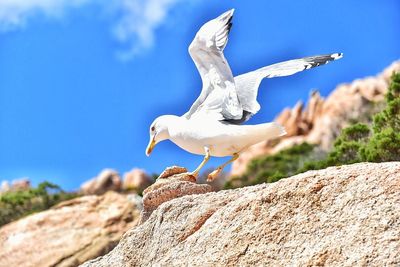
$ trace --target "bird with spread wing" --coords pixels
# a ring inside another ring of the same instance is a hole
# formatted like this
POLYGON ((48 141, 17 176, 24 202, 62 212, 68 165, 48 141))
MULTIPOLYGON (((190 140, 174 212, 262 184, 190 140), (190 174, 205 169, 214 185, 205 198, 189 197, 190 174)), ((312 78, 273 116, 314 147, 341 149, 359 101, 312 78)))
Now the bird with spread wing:
POLYGON ((285 129, 276 122, 265 123, 256 125, 241 125, 259 111, 260 106, 257 100, 258 87, 263 79, 291 75, 301 71, 322 65, 342 57, 342 53, 315 56, 286 61, 268 66, 234 77, 227 61, 224 56, 223 51, 228 41, 228 36, 232 26, 233 8, 203 25, 197 33, 189 48, 189 52, 201 76, 203 86, 200 95, 193 104, 188 112, 182 116, 166 115, 161 116, 154 120, 150 127, 150 141, 145 154, 149 156, 156 144, 164 140, 170 140, 183 149, 193 154, 204 155, 204 159, 200 164, 191 174, 197 177, 202 167, 206 164, 211 156, 220 157, 231 156, 230 160, 220 166, 208 176, 208 182, 217 177, 224 167, 238 158, 239 154, 254 144, 279 137, 286 134, 285 129))

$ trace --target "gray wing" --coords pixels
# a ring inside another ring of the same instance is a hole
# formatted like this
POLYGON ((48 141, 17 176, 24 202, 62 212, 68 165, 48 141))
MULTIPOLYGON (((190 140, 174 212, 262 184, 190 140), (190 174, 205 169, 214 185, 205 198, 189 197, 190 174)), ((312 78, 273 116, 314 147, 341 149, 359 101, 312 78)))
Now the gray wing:
POLYGON ((230 68, 223 54, 223 52, 228 40, 228 35, 232 25, 231 22, 234 10, 233 9, 224 13, 218 17, 204 24, 197 33, 189 48, 189 52, 201 76, 203 85, 201 93, 188 112, 182 116, 188 119, 194 116, 203 115, 211 116, 218 120, 241 119, 243 111, 237 95, 233 76, 230 68))
MULTIPOLYGON (((236 123, 241 123, 249 119, 250 117, 258 112, 260 108, 257 98, 258 89, 261 82, 264 78, 270 78, 283 76, 287 76, 315 67, 327 64, 331 61, 338 59, 342 57, 342 53, 334 53, 336 54, 321 55, 286 61, 261 68, 235 77, 234 79, 239 100, 244 111, 243 113, 244 117, 236 123)), ((235 122, 234 120, 230 122, 235 122)))

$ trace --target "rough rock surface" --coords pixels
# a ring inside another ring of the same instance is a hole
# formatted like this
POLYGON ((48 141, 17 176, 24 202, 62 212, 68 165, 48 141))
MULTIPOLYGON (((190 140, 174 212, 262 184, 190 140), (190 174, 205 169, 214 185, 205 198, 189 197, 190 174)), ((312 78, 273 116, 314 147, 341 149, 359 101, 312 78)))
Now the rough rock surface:
POLYGON ((31 266, 76 266, 88 260, 107 253, 117 244, 123 233, 137 224, 140 212, 137 207, 136 200, 133 195, 127 196, 112 192, 99 196, 86 196, 63 202, 49 210, 32 215, 6 225, 0 228, 0 267, 7 267, 16 266, 20 267, 31 266))
POLYGON ((122 184, 121 178, 118 172, 114 170, 110 169, 104 169, 97 177, 93 178, 90 180, 81 185, 80 191, 81 193, 86 195, 90 195, 94 194, 99 195, 103 194, 108 191, 117 191, 121 190, 122 184))
POLYGON ((141 216, 141 223, 145 222, 150 216, 155 209, 163 203, 173 199, 187 195, 202 194, 213 191, 212 186, 205 184, 196 184, 196 178, 188 173, 186 168, 175 166, 166 169, 159 177, 156 182, 143 191, 143 210, 141 216))
POLYGON ((144 170, 135 168, 130 171, 125 173, 123 177, 123 181, 122 188, 127 191, 132 191, 141 192, 147 187, 153 183, 153 180, 144 170))
POLYGON ((374 103, 381 101, 386 93, 391 76, 394 71, 400 71, 400 61, 397 61, 387 68, 380 74, 375 77, 370 77, 356 80, 349 84, 344 84, 340 85, 330 94, 326 100, 322 99, 318 92, 312 92, 305 110, 302 102, 298 102, 293 109, 286 108, 277 116, 276 121, 284 125, 288 134, 277 142, 262 142, 253 146, 240 155, 239 159, 233 163, 231 173, 232 176, 243 174, 249 161, 255 157, 262 155, 271 154, 300 143, 307 142, 313 144, 317 144, 324 150, 330 149, 335 139, 339 134, 341 129, 345 127, 353 120, 359 120, 374 108, 374 103))
POLYGON ((118 244, 109 254, 87 262, 83 266, 87 267, 102 266, 288 266, 400 266, 400 161, 390 163, 364 163, 307 172, 272 184, 265 184, 237 189, 183 197, 164 203, 157 208, 146 222, 127 232, 118 244))

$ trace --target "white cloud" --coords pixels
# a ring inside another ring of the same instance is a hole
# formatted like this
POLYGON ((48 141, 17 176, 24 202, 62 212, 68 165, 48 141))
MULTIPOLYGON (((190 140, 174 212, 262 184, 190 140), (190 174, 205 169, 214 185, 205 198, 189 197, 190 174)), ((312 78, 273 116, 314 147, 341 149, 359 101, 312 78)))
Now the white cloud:
POLYGON ((113 25, 110 26, 114 37, 122 44, 128 48, 124 50, 118 51, 118 57, 123 60, 127 60, 139 54, 153 45, 155 38, 155 32, 157 28, 165 22, 169 11, 182 0, 0 0, 0 31, 6 31, 15 30, 26 26, 30 19, 36 16, 43 16, 51 18, 60 18, 64 16, 68 10, 75 9, 90 5, 95 5, 100 6, 107 12, 105 13, 114 18, 113 25))
POLYGON ((129 59, 138 54, 142 51, 152 46, 155 38, 155 31, 165 20, 170 9, 181 0, 113 0, 116 2, 117 12, 122 15, 113 28, 113 32, 118 40, 123 43, 128 43, 130 48, 129 49, 118 53, 119 58, 123 60, 129 59))
POLYGON ((59 17, 63 14, 66 9, 79 7, 91 0, 0 0, 0 30, 3 31, 15 30, 16 29, 25 26, 29 18, 38 15, 43 15, 49 17, 59 17))

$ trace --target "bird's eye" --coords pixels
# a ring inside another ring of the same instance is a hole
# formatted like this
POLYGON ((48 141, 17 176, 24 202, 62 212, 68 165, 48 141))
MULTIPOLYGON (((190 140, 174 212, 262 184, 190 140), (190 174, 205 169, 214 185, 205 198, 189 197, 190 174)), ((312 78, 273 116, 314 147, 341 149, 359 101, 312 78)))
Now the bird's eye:
POLYGON ((156 131, 155 130, 155 126, 152 126, 151 129, 152 132, 156 131))

